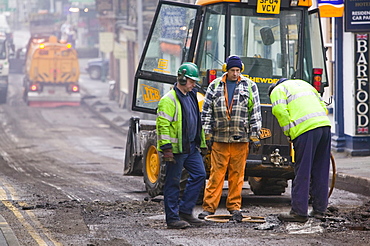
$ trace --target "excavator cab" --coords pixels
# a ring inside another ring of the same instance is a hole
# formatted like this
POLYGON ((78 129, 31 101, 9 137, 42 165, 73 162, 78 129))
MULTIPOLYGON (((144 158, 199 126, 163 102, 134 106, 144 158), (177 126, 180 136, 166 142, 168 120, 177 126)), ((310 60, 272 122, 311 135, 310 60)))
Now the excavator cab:
POLYGON ((171 87, 176 80, 177 68, 185 61, 195 62, 198 66, 202 76, 199 86, 205 89, 214 78, 222 74, 222 66, 228 55, 240 55, 245 67, 243 74, 256 82, 259 88, 262 103, 269 104, 267 96, 267 87, 281 78, 300 78, 312 84, 316 73, 316 69, 321 69, 321 90, 328 85, 325 62, 325 50, 323 46, 318 9, 309 12, 307 6, 294 6, 293 1, 282 1, 279 14, 257 13, 256 4, 251 1, 245 4, 238 1, 225 2, 221 1, 198 1, 201 5, 193 5, 174 2, 160 1, 153 22, 135 77, 134 98, 132 105, 133 110, 155 114, 156 106, 161 98, 171 87), (216 70, 212 77, 208 74, 208 70, 216 70))

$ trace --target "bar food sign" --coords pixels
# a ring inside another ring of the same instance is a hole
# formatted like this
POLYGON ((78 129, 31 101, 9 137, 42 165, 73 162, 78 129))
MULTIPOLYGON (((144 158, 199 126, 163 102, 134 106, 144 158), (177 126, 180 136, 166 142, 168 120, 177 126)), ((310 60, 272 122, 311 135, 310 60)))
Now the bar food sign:
POLYGON ((365 135, 369 134, 369 102, 370 104, 369 95, 369 34, 355 34, 355 111, 356 117, 355 121, 356 133, 358 135, 365 135))

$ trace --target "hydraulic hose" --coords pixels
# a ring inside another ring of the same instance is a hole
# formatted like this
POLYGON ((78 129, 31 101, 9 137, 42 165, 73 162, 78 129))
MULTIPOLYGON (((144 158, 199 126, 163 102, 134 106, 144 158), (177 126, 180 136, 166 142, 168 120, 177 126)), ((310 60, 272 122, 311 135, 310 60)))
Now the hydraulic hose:
POLYGON ((334 189, 335 184, 336 180, 336 166, 334 157, 332 153, 331 152, 331 156, 332 170, 332 174, 333 172, 332 177, 331 184, 329 192, 328 197, 330 197, 334 189))

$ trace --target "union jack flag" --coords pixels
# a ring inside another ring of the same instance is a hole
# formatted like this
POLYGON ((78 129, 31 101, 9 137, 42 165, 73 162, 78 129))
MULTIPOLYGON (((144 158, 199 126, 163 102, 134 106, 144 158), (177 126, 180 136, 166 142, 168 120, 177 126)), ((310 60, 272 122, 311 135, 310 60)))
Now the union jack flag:
POLYGON ((356 34, 357 41, 358 40, 367 40, 368 38, 368 34, 356 34))
POLYGON ((368 133, 368 127, 360 127, 358 128, 357 129, 357 133, 368 133))

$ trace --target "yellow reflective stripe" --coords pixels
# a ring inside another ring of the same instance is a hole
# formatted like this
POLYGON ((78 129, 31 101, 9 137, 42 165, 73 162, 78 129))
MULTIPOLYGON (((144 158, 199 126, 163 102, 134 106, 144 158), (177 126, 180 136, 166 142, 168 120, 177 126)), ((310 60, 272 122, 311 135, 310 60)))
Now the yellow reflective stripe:
POLYGON ((292 122, 287 125, 282 127, 284 132, 289 130, 290 129, 307 120, 311 118, 323 116, 326 116, 326 112, 315 112, 304 116, 298 119, 293 122, 292 122))
POLYGON ((309 91, 301 92, 298 93, 293 95, 284 87, 283 86, 283 91, 285 92, 287 99, 280 99, 276 101, 272 104, 272 106, 276 106, 278 104, 286 104, 292 102, 294 100, 299 98, 303 96, 317 96, 313 91, 309 91))
POLYGON ((162 111, 158 112, 157 115, 158 117, 162 117, 168 120, 169 121, 173 121, 173 117, 172 117, 164 112, 162 111))
POLYGON ((312 91, 306 91, 304 92, 300 92, 294 95, 292 95, 287 99, 288 103, 289 103, 294 100, 303 96, 318 96, 312 91))
POLYGON ((172 100, 175 106, 176 111, 175 112, 173 119, 173 121, 178 121, 178 108, 176 104, 176 100, 175 96, 171 93, 168 93, 168 97, 172 100))
POLYGON ((273 107, 279 104, 287 104, 287 101, 284 99, 279 99, 273 103, 272 106, 273 107))
MULTIPOLYGON (((278 99, 278 100, 273 103, 272 102, 272 107, 273 107, 279 104, 288 104, 288 103, 286 99, 278 99)), ((286 95, 288 99, 291 95, 289 91, 283 86, 282 85, 282 89, 285 94, 286 94, 286 95)))
POLYGON ((283 89, 282 89, 285 93, 288 99, 291 95, 291 94, 288 89, 284 86, 283 85, 283 89))
POLYGON ((159 135, 157 136, 159 141, 162 140, 168 140, 172 143, 178 143, 178 139, 176 138, 172 138, 168 135, 159 135))

